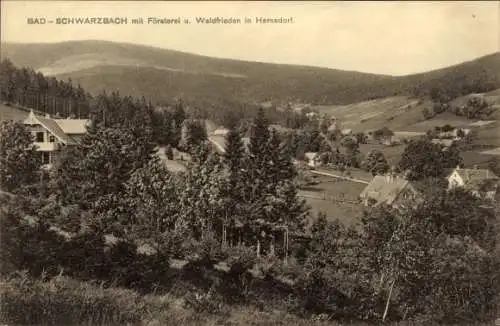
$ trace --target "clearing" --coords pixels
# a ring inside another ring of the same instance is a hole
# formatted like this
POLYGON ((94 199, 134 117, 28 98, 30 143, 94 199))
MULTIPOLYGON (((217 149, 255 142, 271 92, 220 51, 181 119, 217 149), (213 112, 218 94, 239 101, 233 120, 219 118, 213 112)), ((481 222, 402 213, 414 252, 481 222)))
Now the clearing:
POLYGON ((481 154, 492 155, 500 155, 500 147, 494 149, 481 152, 481 154))
POLYGON ((391 165, 396 165, 400 160, 403 152, 406 146, 403 144, 390 146, 381 144, 360 144, 359 148, 364 157, 373 150, 377 150, 381 151, 384 155, 390 166, 391 165))
POLYGON ((357 198, 366 185, 361 183, 349 181, 321 175, 314 175, 313 178, 320 183, 311 187, 304 188, 299 191, 299 196, 305 199, 307 203, 311 206, 311 222, 316 219, 318 212, 324 212, 329 219, 338 219, 345 225, 352 225, 358 222, 362 212, 362 206, 358 203, 357 198))

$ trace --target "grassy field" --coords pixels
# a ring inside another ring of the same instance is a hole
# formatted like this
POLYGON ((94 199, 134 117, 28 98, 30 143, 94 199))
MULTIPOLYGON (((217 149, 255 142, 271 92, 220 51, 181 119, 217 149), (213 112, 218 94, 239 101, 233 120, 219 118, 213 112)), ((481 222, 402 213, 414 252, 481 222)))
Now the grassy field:
POLYGON ((329 219, 338 219, 346 225, 352 225, 357 223, 362 211, 362 206, 351 201, 355 201, 366 185, 359 183, 337 179, 325 176, 316 176, 315 180, 319 181, 319 184, 307 189, 301 190, 299 193, 311 207, 312 218, 310 222, 314 220, 319 212, 324 212, 329 219))
POLYGON ((433 118, 428 120, 424 120, 407 126, 406 130, 409 131, 425 132, 439 126, 440 127, 448 124, 455 127, 459 127, 466 128, 471 126, 469 125, 477 120, 469 120, 463 117, 460 117, 448 112, 445 112, 438 115, 433 118))
POLYGON ((357 132, 377 129, 387 125, 390 129, 398 130, 424 119, 418 107, 419 101, 405 96, 398 96, 360 102, 347 105, 314 106, 321 114, 325 113, 334 116, 342 122, 343 127, 350 128, 357 132))
MULTIPOLYGON (((387 160, 390 165, 396 165, 399 161, 404 150, 406 145, 388 146, 376 144, 362 144, 360 147, 360 151, 366 156, 371 150, 379 150, 383 152, 387 160)), ((473 165, 477 165, 480 167, 486 167, 488 162, 494 157, 500 154, 488 153, 482 152, 486 150, 479 148, 476 150, 463 151, 459 154, 462 158, 465 167, 472 167, 473 165)))
POLYGON ((368 182, 372 180, 373 176, 372 174, 361 169, 354 168, 350 168, 349 170, 344 172, 328 167, 321 167, 316 169, 316 171, 321 172, 329 173, 342 176, 349 177, 355 179, 357 179, 368 182))
MULTIPOLYGON (((145 326, 179 325, 193 326, 204 325, 225 325, 229 326, 250 325, 278 325, 301 326, 315 325, 328 326, 361 326, 376 325, 362 322, 342 323, 334 321, 321 321, 318 317, 302 318, 282 310, 265 306, 217 304, 217 300, 204 293, 201 301, 216 309, 212 312, 198 311, 186 305, 186 297, 170 293, 142 295, 134 291, 120 288, 105 288, 94 283, 77 281, 66 277, 58 277, 45 281, 23 278, 0 280, 0 294, 2 298, 0 314, 0 323, 7 325, 138 325, 145 326)), ((387 322, 388 326, 415 326, 420 324, 413 322, 387 322)), ((493 325, 493 323, 472 323, 468 325, 480 326, 493 325)))
POLYGON ((378 144, 360 144, 360 150, 363 155, 367 155, 369 153, 373 150, 378 150, 383 152, 386 159, 390 165, 396 165, 399 161, 404 150, 406 145, 389 146, 378 144))
POLYGON ((10 106, 0 103, 0 122, 3 121, 9 120, 20 121, 24 120, 29 114, 28 110, 23 110, 10 106))
POLYGON ((481 154, 491 155, 495 155, 496 156, 500 155, 500 147, 498 147, 496 148, 482 152, 481 154))
POLYGON ((495 155, 490 155, 482 153, 480 153, 477 151, 465 151, 460 153, 461 158, 462 157, 464 164, 465 167, 472 167, 476 165, 480 168, 487 168, 488 166, 489 161, 495 157, 495 155))
POLYGON ((282 311, 267 309, 261 309, 251 306, 231 306, 222 303, 214 313, 200 312, 186 306, 186 298, 168 293, 160 295, 142 295, 134 291, 120 288, 103 288, 97 284, 82 282, 65 277, 57 277, 49 281, 32 280, 23 277, 16 279, 6 279, 0 280, 0 292, 2 299, 0 315, 0 323, 14 325, 141 325, 149 326, 172 325, 314 325, 340 325, 335 322, 318 322, 300 318, 282 311))

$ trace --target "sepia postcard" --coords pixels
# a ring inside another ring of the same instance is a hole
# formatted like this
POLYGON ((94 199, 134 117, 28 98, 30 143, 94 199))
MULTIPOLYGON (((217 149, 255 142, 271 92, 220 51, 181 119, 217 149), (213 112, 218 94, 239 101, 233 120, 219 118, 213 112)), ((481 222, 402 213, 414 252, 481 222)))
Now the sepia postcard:
POLYGON ((500 325, 500 1, 27 1, 1 0, 0 95, 0 325, 393 325, 500 325))

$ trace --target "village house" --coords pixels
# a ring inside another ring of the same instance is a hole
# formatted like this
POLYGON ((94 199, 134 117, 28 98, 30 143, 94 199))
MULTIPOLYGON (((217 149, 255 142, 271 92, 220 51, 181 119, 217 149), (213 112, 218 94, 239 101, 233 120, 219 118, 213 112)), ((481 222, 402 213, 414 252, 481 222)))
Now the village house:
POLYGON ((404 178, 393 173, 390 173, 386 175, 377 175, 372 180, 365 188, 359 196, 362 203, 367 206, 370 205, 376 206, 384 204, 394 207, 399 207, 405 202, 417 199, 419 197, 419 193, 412 184, 412 183, 404 178))
POLYGON ((317 167, 321 165, 319 160, 319 156, 317 152, 306 152, 304 155, 306 159, 308 167, 317 167))
POLYGON ((426 132, 419 132, 399 131, 394 131, 394 133, 391 137, 387 137, 387 143, 385 144, 399 143, 410 142, 408 141, 416 140, 424 136, 425 136, 426 132))
POLYGON ((437 138, 433 139, 430 141, 434 144, 438 144, 444 146, 444 149, 446 149, 450 147, 454 144, 455 141, 452 139, 435 139, 437 138))
POLYGON ((450 131, 442 131, 438 134, 438 138, 443 139, 450 139, 459 140, 471 133, 471 130, 466 128, 454 128, 450 131))
POLYGON ((342 137, 343 136, 349 136, 353 135, 353 133, 352 129, 345 128, 341 130, 342 137))
POLYGON ((494 173, 488 169, 479 169, 476 167, 472 169, 461 168, 457 166, 449 175, 447 179, 449 189, 456 187, 463 187, 469 190, 477 196, 490 199, 494 199, 497 191, 499 178, 494 173))
POLYGON ((336 120, 332 120, 327 129, 328 132, 335 132, 339 130, 341 130, 340 121, 336 120))
POLYGON ((59 150, 65 146, 76 146, 86 132, 86 128, 89 124, 89 120, 79 119, 54 119, 47 115, 43 116, 34 114, 32 110, 27 117, 22 122, 28 129, 34 138, 34 142, 40 155, 41 162, 44 168, 50 168, 54 162, 59 152, 59 150))
POLYGON ((220 128, 213 131, 213 135, 220 136, 226 136, 229 132, 230 131, 226 128, 220 128))
POLYGON ((318 114, 315 112, 308 112, 307 114, 306 112, 306 117, 309 119, 313 119, 318 118, 318 114))

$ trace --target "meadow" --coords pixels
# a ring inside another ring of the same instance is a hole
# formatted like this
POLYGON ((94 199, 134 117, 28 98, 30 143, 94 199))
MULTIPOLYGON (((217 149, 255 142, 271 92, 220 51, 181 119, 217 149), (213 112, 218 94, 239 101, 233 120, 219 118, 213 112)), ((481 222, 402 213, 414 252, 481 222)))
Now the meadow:
POLYGON ((337 219, 346 225, 353 225, 357 223, 362 212, 362 206, 356 202, 359 195, 365 187, 365 184, 345 180, 337 179, 328 176, 314 175, 314 179, 319 182, 317 185, 299 191, 299 196, 305 199, 310 206, 311 210, 311 221, 315 219, 318 213, 322 212, 326 214, 327 218, 331 220, 337 219))
MULTIPOLYGON (((172 325, 218 325, 233 326, 242 325, 337 326, 343 325, 366 326, 371 324, 362 322, 342 323, 326 319, 326 315, 314 315, 308 318, 303 318, 289 313, 285 310, 255 305, 227 305, 211 295, 198 296, 194 293, 184 296, 171 293, 143 295, 135 291, 116 287, 104 288, 100 284, 78 281, 62 276, 49 279, 33 279, 21 274, 10 278, 0 279, 0 293, 3 303, 0 313, 1 319, 7 324, 24 325, 28 324, 41 325, 139 325, 149 326, 172 325), (212 313, 200 310, 201 307, 211 307, 212 313)), ((421 325, 421 322, 388 322, 387 326, 406 326, 421 325)), ((474 326, 487 326, 492 324, 470 323, 474 326)))
POLYGON ((381 144, 361 144, 359 148, 364 157, 373 150, 377 150, 382 151, 384 155, 390 166, 391 165, 396 165, 399 161, 404 150, 406 145, 402 144, 399 145, 389 146, 381 144))

